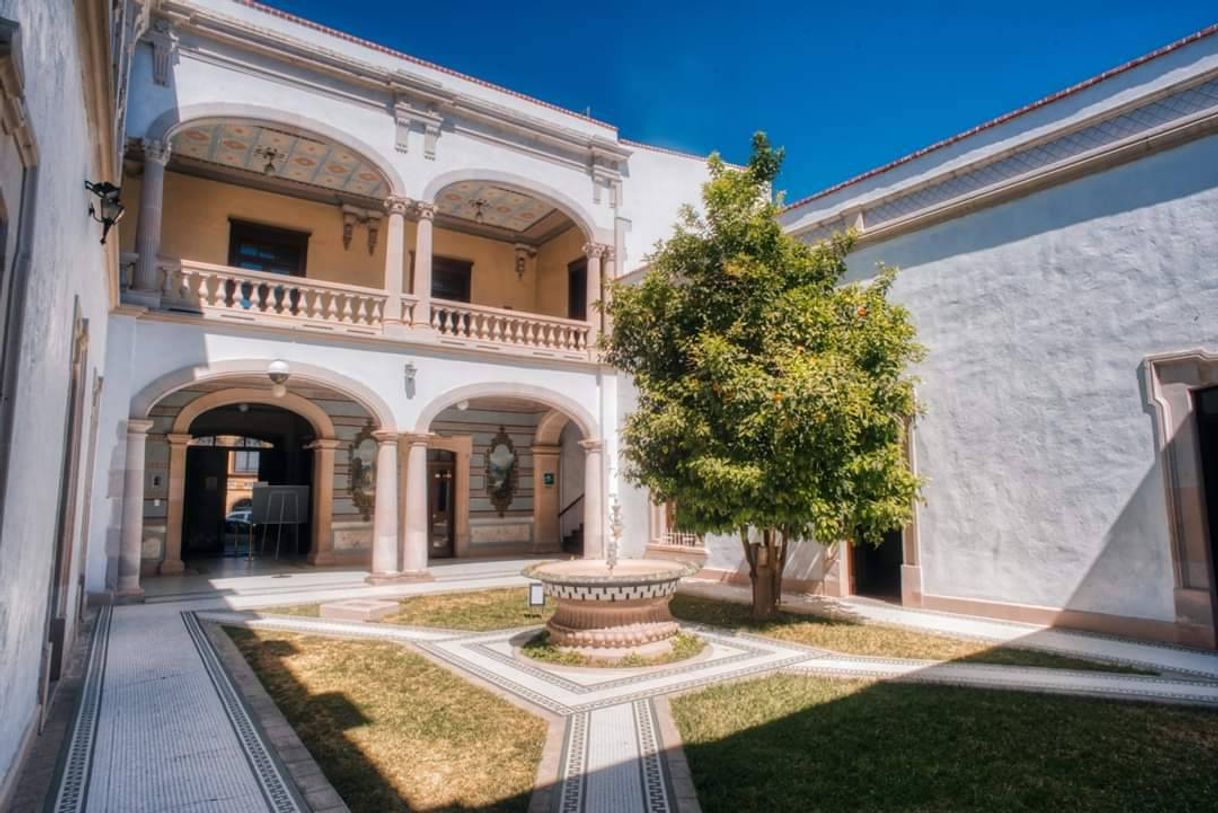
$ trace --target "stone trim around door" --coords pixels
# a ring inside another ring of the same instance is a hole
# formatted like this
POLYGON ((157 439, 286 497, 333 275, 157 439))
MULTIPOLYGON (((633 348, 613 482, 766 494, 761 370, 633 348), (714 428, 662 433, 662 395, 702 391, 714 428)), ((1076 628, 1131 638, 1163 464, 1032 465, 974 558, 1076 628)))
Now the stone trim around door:
POLYGON ((1218 353, 1199 349, 1148 356, 1142 364, 1143 392, 1147 409, 1154 418, 1155 445, 1164 482, 1173 567, 1177 642, 1212 648, 1218 646, 1218 591, 1214 582, 1214 563, 1210 561, 1209 528, 1193 395, 1196 390, 1218 385, 1218 353))

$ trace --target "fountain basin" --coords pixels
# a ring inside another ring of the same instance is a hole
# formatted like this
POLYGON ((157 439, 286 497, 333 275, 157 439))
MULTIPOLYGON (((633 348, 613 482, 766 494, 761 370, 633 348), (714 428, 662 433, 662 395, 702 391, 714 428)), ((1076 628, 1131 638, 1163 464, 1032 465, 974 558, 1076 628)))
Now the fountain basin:
POLYGON ((559 648, 600 660, 618 660, 630 656, 655 657, 671 651, 671 640, 680 629, 669 611, 669 602, 676 591, 680 579, 698 571, 698 565, 670 560, 626 559, 618 561, 612 571, 605 560, 584 559, 541 563, 524 568, 522 575, 543 582, 545 594, 555 600, 556 612, 546 625, 550 643, 559 648))

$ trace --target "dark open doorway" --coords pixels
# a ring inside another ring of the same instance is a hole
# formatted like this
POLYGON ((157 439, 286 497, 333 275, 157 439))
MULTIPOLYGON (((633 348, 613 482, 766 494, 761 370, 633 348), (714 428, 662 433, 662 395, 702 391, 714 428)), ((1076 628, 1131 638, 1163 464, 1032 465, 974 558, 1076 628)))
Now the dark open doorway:
POLYGON ((859 543, 851 546, 851 572, 854 594, 899 601, 901 597, 901 567, 903 563, 903 543, 901 530, 894 530, 885 534, 882 543, 878 546, 867 543, 859 543))
POLYGON ((428 449, 429 558, 451 558, 455 552, 455 516, 454 493, 456 462, 456 455, 450 451, 435 449, 428 449))
POLYGON ((1208 521, 1211 594, 1218 604, 1218 386, 1195 392, 1195 406, 1204 488, 1203 494, 1206 507, 1206 516, 1208 521))
POLYGON ((255 484, 312 486, 313 452, 305 447, 316 437, 310 422, 288 410, 264 404, 235 404, 214 409, 197 417, 189 429, 193 439, 187 451, 182 542, 182 558, 187 560, 211 557, 248 555, 252 543, 255 552, 275 552, 277 539, 280 556, 305 556, 311 548, 312 530, 305 510, 306 522, 277 535, 279 528, 266 528, 271 537, 270 549, 263 548, 263 529, 251 525, 252 488, 255 484))

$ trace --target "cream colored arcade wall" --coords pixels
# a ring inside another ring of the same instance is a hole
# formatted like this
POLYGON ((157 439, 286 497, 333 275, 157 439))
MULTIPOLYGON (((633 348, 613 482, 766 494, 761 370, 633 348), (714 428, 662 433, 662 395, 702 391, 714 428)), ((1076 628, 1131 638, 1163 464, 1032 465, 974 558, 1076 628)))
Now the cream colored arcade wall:
MULTIPOLYGON (((357 224, 348 248, 342 245, 343 219, 340 207, 167 171, 165 181, 161 255, 223 265, 228 263, 230 218, 309 233, 306 277, 379 289, 383 286, 386 238, 383 218, 373 253, 368 253, 368 229, 357 224)), ((438 228, 433 231, 433 254, 472 262, 471 303, 556 316, 567 317, 567 264, 583 256, 584 235, 574 225, 539 248, 535 264, 520 278, 516 277, 514 244, 438 228)), ((139 207, 133 206, 122 224, 121 250, 134 252, 139 207)), ((407 268, 403 270, 408 290, 411 283, 416 224, 406 221, 407 268)), ((139 200, 141 178, 129 174, 124 181, 124 199, 139 200)))

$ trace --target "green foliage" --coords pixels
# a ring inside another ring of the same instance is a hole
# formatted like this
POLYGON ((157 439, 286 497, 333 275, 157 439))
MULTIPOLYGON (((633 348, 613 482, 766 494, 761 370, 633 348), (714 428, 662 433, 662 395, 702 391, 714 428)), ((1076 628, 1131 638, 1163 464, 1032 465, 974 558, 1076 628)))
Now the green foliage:
POLYGON ((623 427, 628 479, 649 488, 658 501, 676 501, 680 526, 689 531, 732 533, 747 527, 776 529, 787 538, 816 538, 828 544, 848 537, 878 543, 883 533, 907 522, 918 491, 918 479, 909 471, 903 450, 904 426, 918 409, 907 367, 922 356, 908 312, 886 300, 897 270, 885 267, 868 283, 842 284, 854 235, 844 234, 811 247, 784 233, 777 219, 780 207, 769 194, 783 157, 758 133, 747 168, 727 167, 717 155, 709 160, 710 179, 703 187, 703 213, 685 208, 670 239, 658 246, 645 279, 638 285, 615 285, 608 309, 614 328, 605 345, 608 361, 634 378, 640 402, 623 427))

